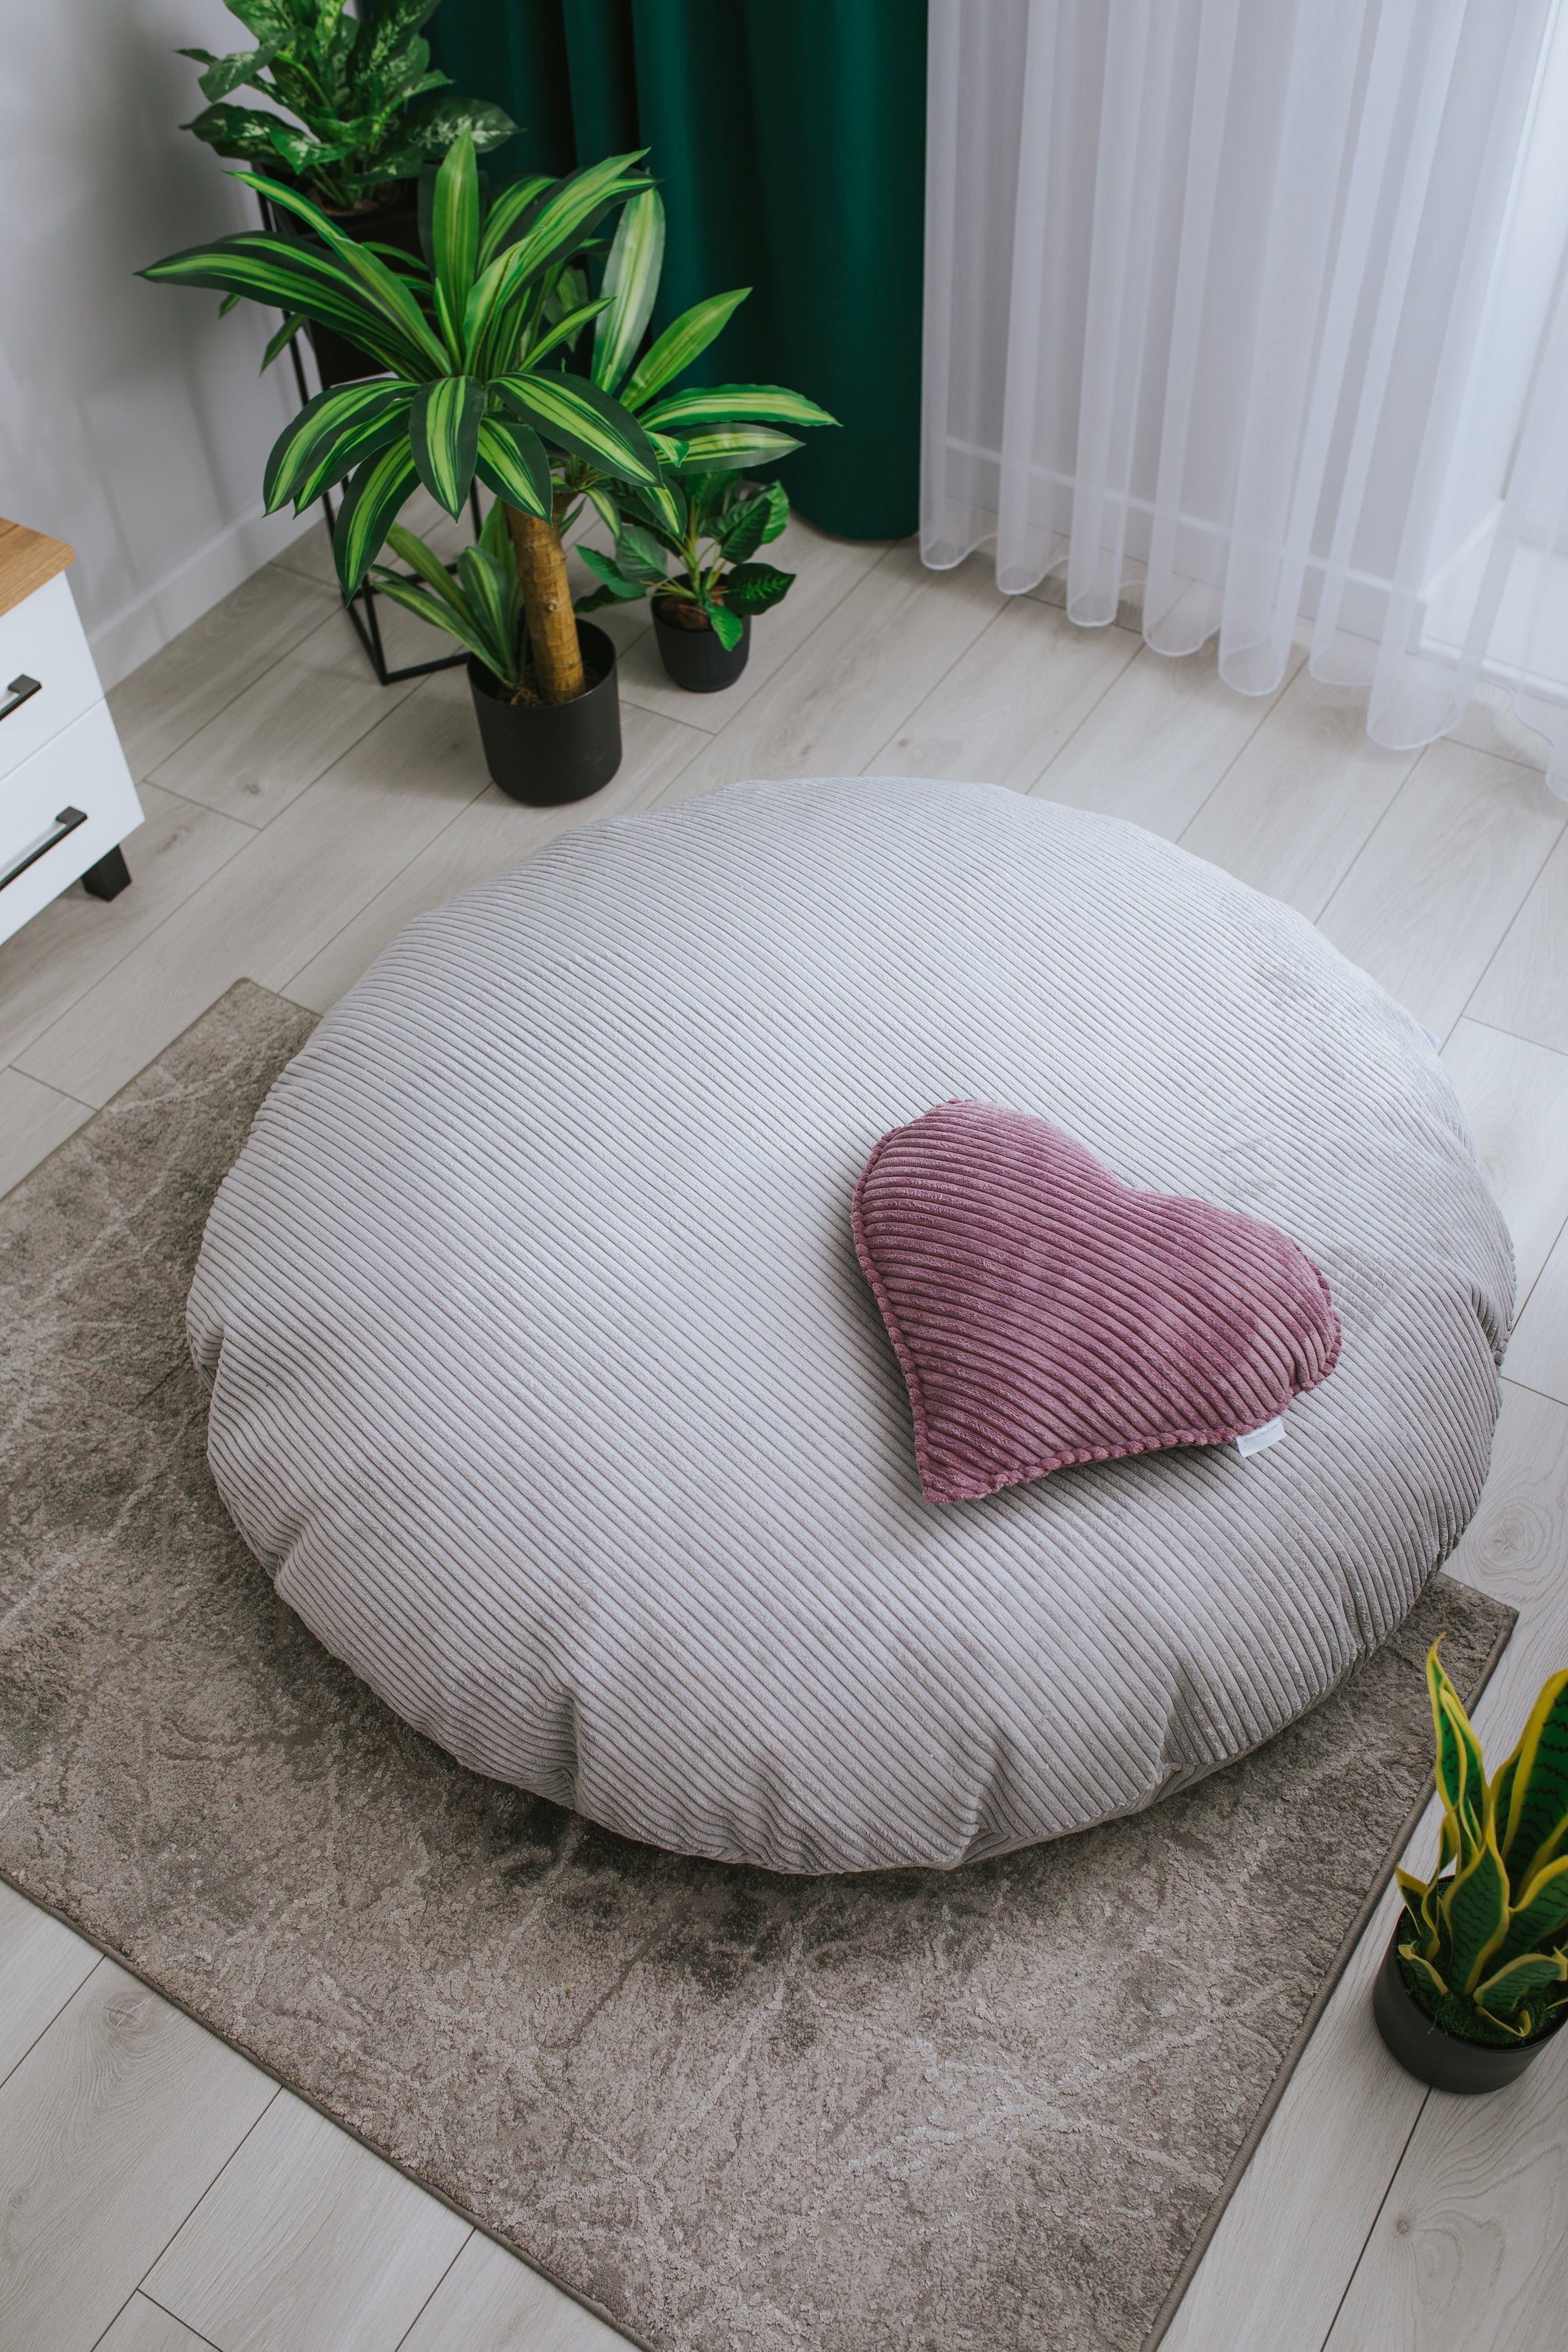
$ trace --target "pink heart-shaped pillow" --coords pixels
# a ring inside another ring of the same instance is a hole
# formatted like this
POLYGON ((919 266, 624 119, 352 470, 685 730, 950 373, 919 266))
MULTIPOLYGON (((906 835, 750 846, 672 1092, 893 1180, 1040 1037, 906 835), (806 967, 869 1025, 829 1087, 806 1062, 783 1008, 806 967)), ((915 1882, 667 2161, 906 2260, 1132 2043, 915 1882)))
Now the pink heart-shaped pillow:
POLYGON ((1067 1466, 1179 1446, 1220 1444, 1264 1425, 1334 1369, 1342 1335, 1325 1281, 1298 1245, 1273 1227, 1227 1208, 1128 1187, 1074 1139, 1040 1118, 990 1105, 955 1100, 882 1137, 858 1183, 852 1217, 859 1260, 875 1294, 909 1386, 921 1489, 932 1503, 977 1498, 1067 1466))

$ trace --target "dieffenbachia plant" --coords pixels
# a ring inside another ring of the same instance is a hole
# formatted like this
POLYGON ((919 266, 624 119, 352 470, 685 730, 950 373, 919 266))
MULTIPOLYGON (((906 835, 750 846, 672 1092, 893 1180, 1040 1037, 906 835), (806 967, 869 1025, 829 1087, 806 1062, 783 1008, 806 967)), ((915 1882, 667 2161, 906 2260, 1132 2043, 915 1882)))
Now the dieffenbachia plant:
POLYGON ((802 445, 781 426, 834 425, 836 419, 803 394, 773 384, 668 388, 716 338, 751 289, 743 289, 707 298, 689 308, 637 357, 657 296, 665 246, 665 215, 658 191, 650 188, 626 204, 603 275, 605 306, 595 322, 590 375, 605 394, 618 398, 651 435, 677 438, 681 454, 664 469, 665 498, 655 500, 624 477, 609 478, 582 454, 570 455, 560 468, 567 498, 592 503, 616 538, 614 560, 585 545, 578 550, 601 586, 578 604, 581 611, 653 592, 686 604, 705 616, 727 648, 739 641, 743 615, 766 610, 785 595, 795 575, 751 559, 785 527, 788 499, 777 483, 765 491, 738 479, 741 469, 773 463, 802 445))
POLYGON ((209 103, 186 127, 225 156, 287 171, 304 192, 330 209, 346 214, 374 201, 394 183, 416 177, 425 164, 437 162, 466 133, 481 152, 514 135, 517 126, 497 104, 454 96, 422 105, 450 80, 432 66, 429 44, 420 35, 439 0, 385 0, 364 18, 350 13, 345 0, 224 0, 258 46, 220 57, 195 47, 178 51, 204 67, 198 86, 209 103), (230 103, 232 92, 249 86, 287 111, 230 103))
POLYGON ((1405 1911, 1397 1945, 1406 1985, 1438 2026, 1466 2039, 1501 2045, 1537 2036, 1563 2018, 1568 2004, 1568 1671, 1549 1678, 1534 1705, 1518 1747, 1488 1784, 1481 1749, 1462 1705, 1439 1663, 1435 1643, 1426 1664, 1436 1735, 1437 1787, 1444 1811, 1437 1870, 1429 1883, 1398 1872, 1405 1911))
POLYGON ((602 479, 638 490, 656 512, 675 513, 660 468, 682 455, 682 443, 652 430, 595 382, 561 372, 561 354, 609 298, 583 302, 572 257, 606 211, 648 187, 637 153, 614 157, 555 182, 531 178, 505 190, 482 218, 473 143, 466 135, 451 150, 435 178, 430 265, 410 261, 395 269, 375 248, 354 242, 299 193, 244 173, 234 175, 300 217, 319 242, 246 232, 154 263, 142 276, 254 299, 339 330, 387 373, 317 394, 278 436, 264 470, 265 507, 303 509, 337 483, 348 483, 333 538, 336 567, 345 598, 357 592, 397 515, 420 483, 456 519, 476 478, 503 502, 514 542, 539 691, 547 702, 574 699, 585 684, 557 518, 552 463, 585 465, 602 479))

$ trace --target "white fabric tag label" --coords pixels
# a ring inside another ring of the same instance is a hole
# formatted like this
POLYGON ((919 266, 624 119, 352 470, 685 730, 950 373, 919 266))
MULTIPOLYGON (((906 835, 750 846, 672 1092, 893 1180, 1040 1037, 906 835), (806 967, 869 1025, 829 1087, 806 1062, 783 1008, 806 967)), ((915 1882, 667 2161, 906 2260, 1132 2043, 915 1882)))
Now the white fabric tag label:
POLYGON ((1237 1437, 1235 1442, 1238 1451, 1244 1456, 1247 1456, 1272 1444, 1285 1434, 1285 1418, 1281 1415, 1260 1426, 1237 1437))

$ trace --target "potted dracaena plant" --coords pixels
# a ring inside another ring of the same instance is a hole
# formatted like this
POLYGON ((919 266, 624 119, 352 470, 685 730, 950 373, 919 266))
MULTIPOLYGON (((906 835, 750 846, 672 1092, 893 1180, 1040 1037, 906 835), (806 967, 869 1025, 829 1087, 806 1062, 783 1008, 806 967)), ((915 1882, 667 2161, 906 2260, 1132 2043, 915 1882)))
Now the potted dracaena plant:
MULTIPOLYGON (((620 400, 650 431, 682 442, 680 459, 665 468, 665 499, 651 500, 634 483, 607 478, 584 453, 567 453, 560 470, 568 499, 591 501, 615 536, 613 558, 580 542, 578 551, 600 584, 576 604, 579 614, 651 594, 657 640, 667 674, 688 691, 713 691, 732 683, 746 665, 752 620, 785 596, 795 575, 756 559, 759 549, 777 538, 789 520, 788 497, 781 484, 743 480, 741 469, 773 464, 802 445, 779 426, 832 425, 837 420, 804 395, 779 386, 749 384, 669 388, 721 331, 750 289, 738 289, 700 300, 672 322, 640 358, 637 352, 656 300, 666 240, 661 197, 651 187, 626 204, 606 263, 603 286, 613 299, 595 325, 592 381, 620 400)), ((574 502, 563 520, 567 528, 579 509, 574 502)))
MULTIPOLYGON (((481 153, 512 136, 517 127, 499 105, 437 92, 450 89, 449 77, 434 68, 423 30, 439 0, 384 0, 372 16, 352 16, 344 0, 224 0, 257 46, 220 57, 195 47, 177 52, 201 65, 200 90, 209 103, 185 127, 224 156, 262 167, 311 199, 348 235, 419 254, 416 181, 466 133, 481 153), (274 103, 265 108, 234 102, 231 94, 248 87, 274 103)), ((366 373, 365 354, 328 327, 313 323, 310 330, 324 386, 366 373)), ((271 358, 307 323, 296 313, 272 345, 271 358)), ((288 215, 272 213, 268 225, 286 228, 288 215)))
POLYGON ((478 544, 460 552, 454 575, 416 534, 394 523, 387 542, 415 577, 377 565, 383 592, 459 640, 468 650, 468 674, 489 775, 509 796, 536 805, 557 804, 586 796, 618 767, 620 740, 612 643, 591 624, 579 625, 584 654, 600 674, 581 699, 565 705, 543 705, 532 682, 523 602, 505 508, 498 499, 487 514, 478 544))
MULTIPOLYGON (((607 638, 586 644, 573 609, 549 451, 585 460, 608 481, 637 486, 667 520, 677 512, 660 467, 683 455, 680 443, 647 430, 621 401, 555 363, 599 301, 559 314, 558 295, 584 235, 613 206, 647 187, 637 153, 613 157, 550 184, 520 184, 502 192, 483 216, 472 141, 464 134, 442 162, 433 191, 430 261, 395 269, 372 247, 357 244, 299 192, 244 173, 236 175, 294 214, 314 233, 309 244, 248 232, 169 257, 141 273, 150 278, 245 296, 337 327, 370 352, 385 374, 321 393, 284 428, 267 460, 263 490, 268 512, 291 502, 298 512, 340 481, 347 484, 334 534, 334 559, 344 599, 355 595, 398 513, 419 483, 456 519, 476 478, 503 503, 525 611, 533 708, 519 706, 521 719, 542 719, 550 706, 583 704, 591 682, 584 656, 614 666, 607 638)), ((597 731, 598 720, 579 711, 540 738, 538 788, 548 800, 560 797, 552 770, 563 737, 597 731)), ((578 785, 594 790, 615 772, 605 752, 591 786, 576 766, 578 785)))
POLYGON ((1432 1644, 1426 1670, 1436 1734, 1436 1783, 1443 1808, 1437 1869, 1429 1882, 1398 1872, 1405 1908, 1374 1986, 1374 2015, 1385 2044, 1408 2070, 1433 2086, 1458 2093, 1489 2092, 1517 2077, 1568 2018, 1568 1671, 1551 1677, 1540 1693, 1515 1750, 1488 1782, 1480 1745, 1432 1644))

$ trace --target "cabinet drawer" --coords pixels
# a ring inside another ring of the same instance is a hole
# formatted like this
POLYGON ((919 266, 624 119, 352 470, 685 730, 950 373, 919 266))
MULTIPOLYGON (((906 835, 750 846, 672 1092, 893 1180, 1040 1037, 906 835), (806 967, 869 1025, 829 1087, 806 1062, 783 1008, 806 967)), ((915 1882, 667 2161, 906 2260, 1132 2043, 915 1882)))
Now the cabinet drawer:
POLYGON ((7 937, 142 823, 140 803, 106 704, 100 700, 24 764, 0 779, 0 940, 7 937))
POLYGON ((102 698, 96 670, 65 575, 59 574, 0 618, 0 778, 8 775, 102 698))

